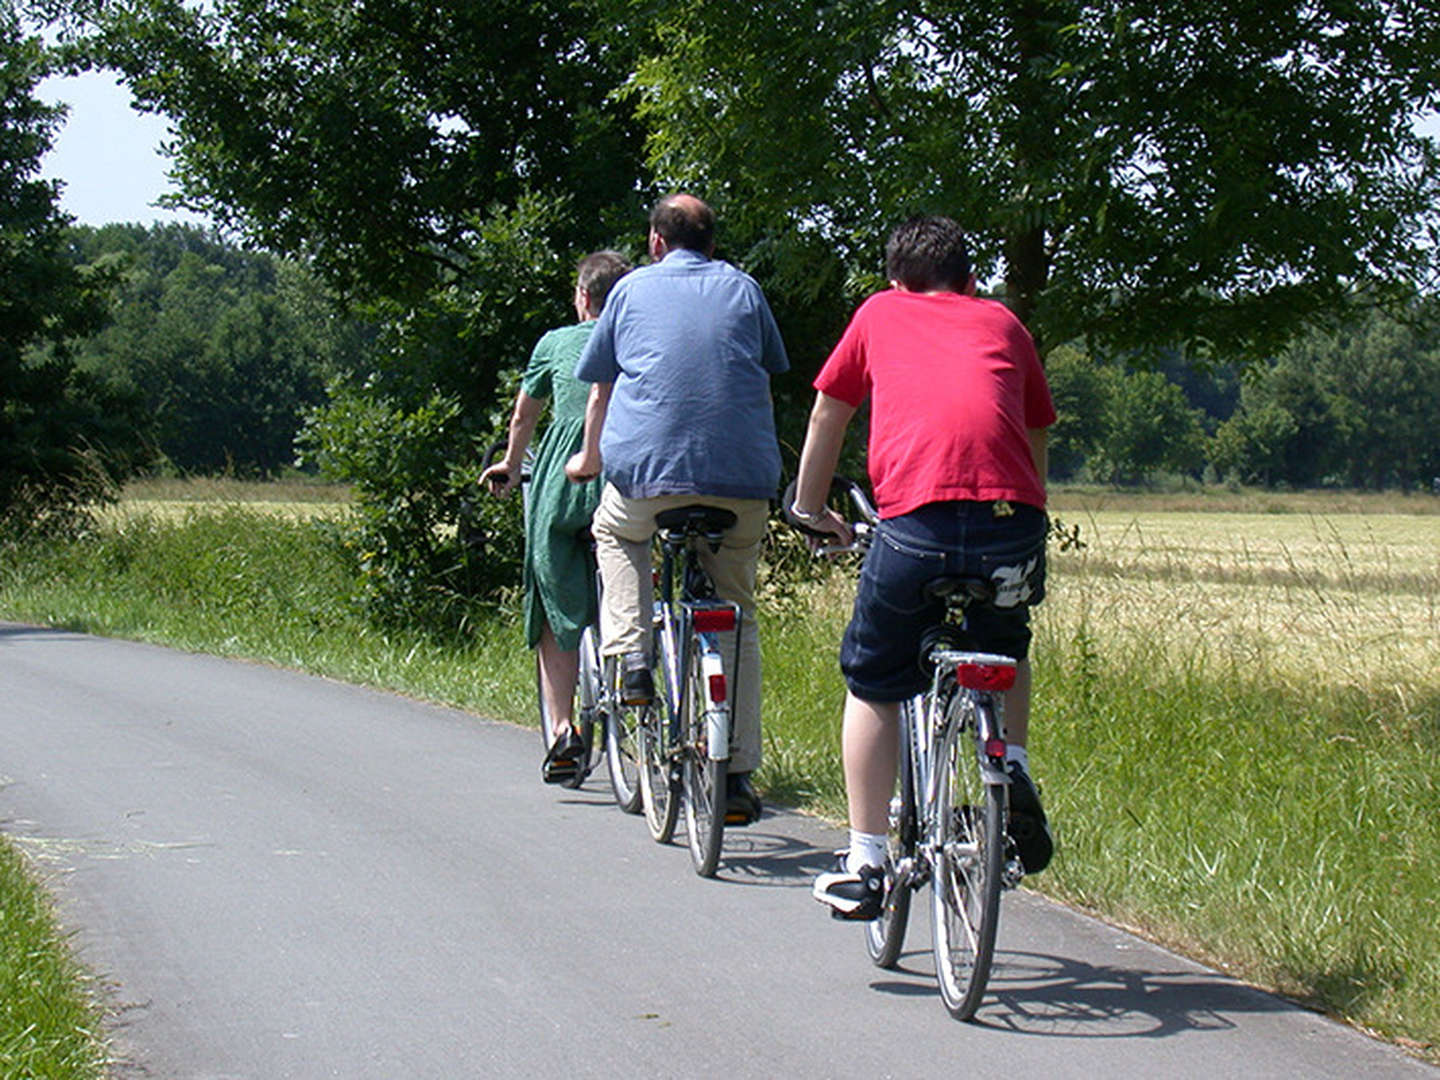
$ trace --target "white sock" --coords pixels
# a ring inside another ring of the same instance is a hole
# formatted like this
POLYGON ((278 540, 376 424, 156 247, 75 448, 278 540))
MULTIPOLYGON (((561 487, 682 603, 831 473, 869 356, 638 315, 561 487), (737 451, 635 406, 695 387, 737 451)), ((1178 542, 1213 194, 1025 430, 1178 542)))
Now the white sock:
POLYGON ((1026 747, 1011 743, 1007 743, 1005 758, 1007 764, 1011 762, 1018 762, 1026 773, 1029 774, 1028 761, 1028 755, 1026 747))
POLYGON ((846 870, 852 873, 857 873, 865 866, 884 867, 887 851, 887 837, 882 834, 870 834, 851 829, 849 850, 846 861, 846 870))

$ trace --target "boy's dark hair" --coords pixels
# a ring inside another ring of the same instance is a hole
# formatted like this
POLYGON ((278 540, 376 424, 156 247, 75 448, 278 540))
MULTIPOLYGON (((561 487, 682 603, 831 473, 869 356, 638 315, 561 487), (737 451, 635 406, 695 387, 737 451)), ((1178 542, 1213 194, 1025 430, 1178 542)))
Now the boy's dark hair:
POLYGON ((707 253, 713 248, 716 223, 714 211, 704 202, 693 197, 682 199, 675 194, 661 199, 650 212, 649 225, 671 248, 682 248, 707 253))
POLYGON ((585 295, 593 312, 598 315, 602 311, 606 298, 617 280, 632 269, 630 262, 621 253, 611 250, 602 250, 588 255, 581 259, 577 268, 577 286, 585 295))
POLYGON ((939 290, 963 291, 973 271, 965 234, 953 219, 937 215, 911 217, 895 229, 886 245, 886 271, 888 279, 898 282, 910 291, 923 292, 939 290))

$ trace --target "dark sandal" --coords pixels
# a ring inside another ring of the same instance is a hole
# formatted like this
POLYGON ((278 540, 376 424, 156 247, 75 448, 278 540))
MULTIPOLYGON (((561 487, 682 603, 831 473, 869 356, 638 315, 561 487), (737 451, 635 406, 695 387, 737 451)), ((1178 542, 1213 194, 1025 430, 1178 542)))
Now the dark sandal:
POLYGON ((568 735, 557 739, 551 746, 542 765, 542 780, 548 784, 559 784, 574 780, 580 769, 580 758, 583 752, 583 744, 578 734, 572 730, 568 735))

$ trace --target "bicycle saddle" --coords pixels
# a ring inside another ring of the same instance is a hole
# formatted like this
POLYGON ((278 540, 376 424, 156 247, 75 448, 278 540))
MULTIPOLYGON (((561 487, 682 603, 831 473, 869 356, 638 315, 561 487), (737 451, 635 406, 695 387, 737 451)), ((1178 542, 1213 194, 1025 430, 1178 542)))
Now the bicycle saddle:
POLYGON ((994 600, 996 594, 994 585, 989 579, 956 575, 945 575, 937 578, 926 584, 924 591, 927 596, 943 600, 954 598, 970 601, 990 602, 994 600))
POLYGON ((721 533, 732 527, 738 519, 732 511, 712 506, 697 504, 666 510, 656 516, 656 524, 659 529, 667 532, 677 530, 689 533, 702 534, 721 533))

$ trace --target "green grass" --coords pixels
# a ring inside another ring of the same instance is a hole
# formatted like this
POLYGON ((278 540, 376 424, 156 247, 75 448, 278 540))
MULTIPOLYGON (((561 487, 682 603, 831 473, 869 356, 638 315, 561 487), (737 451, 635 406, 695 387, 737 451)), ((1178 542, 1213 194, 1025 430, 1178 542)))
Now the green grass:
MULTIPOLYGON (((1436 1058, 1440 1034, 1440 876, 1440 692, 1434 556, 1413 516, 1377 514, 1329 526, 1312 517, 1268 514, 1246 505, 1246 515, 1176 513, 1131 520, 1132 511, 1089 510, 1079 520, 1091 548, 1054 559, 1051 598, 1037 611, 1036 700, 1032 751, 1061 843, 1055 864, 1030 884, 1436 1058)), ((0 558, 0 612, 14 618, 264 660, 444 702, 497 718, 533 724, 533 671, 512 605, 481 611, 463 641, 374 629, 348 598, 347 554, 325 512, 305 517, 235 505, 120 514, 88 541, 0 558)), ((844 816, 838 725, 842 691, 835 660, 854 575, 841 569, 797 584, 772 581, 764 589, 766 761, 758 780, 771 797, 835 818, 844 816)))
POLYGON ((0 1078, 7 1080, 87 1080, 103 1076, 105 1060, 98 1010, 88 995, 86 978, 65 947, 43 889, 28 875, 20 855, 9 841, 0 835, 0 1078))

